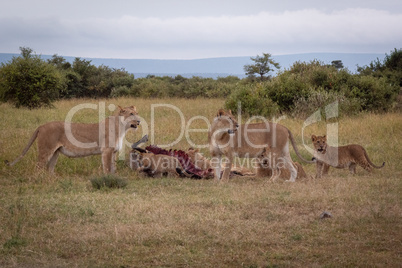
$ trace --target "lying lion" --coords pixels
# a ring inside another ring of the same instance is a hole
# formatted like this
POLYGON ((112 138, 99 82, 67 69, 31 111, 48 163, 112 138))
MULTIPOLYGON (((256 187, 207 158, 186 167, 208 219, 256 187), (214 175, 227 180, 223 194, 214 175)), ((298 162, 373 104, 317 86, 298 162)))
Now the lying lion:
MULTIPOLYGON (((187 152, 187 153, 191 160, 194 164, 197 167, 204 170, 213 170, 214 166, 215 165, 219 163, 217 163, 211 164, 211 160, 210 160, 202 155, 199 151, 199 149, 197 149, 189 148, 187 152)), ((231 174, 243 176, 255 176, 255 173, 253 172, 249 169, 245 167, 238 167, 234 165, 232 165, 231 170, 231 174)), ((221 169, 224 168, 221 164, 221 169)))
POLYGON ((315 152, 313 160, 316 160, 317 164, 316 178, 321 178, 323 174, 327 173, 329 166, 342 169, 348 168, 352 174, 356 174, 356 165, 359 165, 363 168, 369 172, 371 172, 372 168, 373 167, 378 169, 384 167, 385 161, 381 166, 377 166, 371 162, 368 156, 366 150, 362 146, 355 144, 337 147, 333 147, 328 145, 326 135, 322 136, 318 136, 312 135, 312 140, 315 150, 315 152))
POLYGON ((208 170, 212 169, 212 167, 209 159, 205 158, 199 151, 199 149, 189 148, 186 153, 188 153, 187 154, 196 167, 204 170, 208 170))
MULTIPOLYGON (((285 179, 290 177, 289 170, 282 167, 277 163, 278 161, 267 146, 258 157, 259 163, 256 173, 257 177, 270 177, 270 180, 274 182, 277 178, 281 178, 285 179)), ((297 171, 297 175, 296 179, 300 179, 307 178, 307 175, 304 170, 301 164, 297 162, 292 162, 293 165, 297 171)))
POLYGON ((176 177, 180 177, 180 174, 184 173, 184 169, 177 158, 161 154, 145 153, 141 153, 138 159, 140 163, 140 167, 137 168, 137 171, 141 171, 146 172, 151 175, 155 177, 160 177, 166 173, 167 173, 176 177))
POLYGON ((5 162, 10 166, 15 165, 28 151, 37 138, 38 158, 37 166, 40 168, 47 168, 49 172, 53 173, 59 154, 61 153, 69 157, 82 157, 101 154, 102 158, 102 164, 104 173, 115 173, 115 154, 122 148, 125 135, 129 129, 136 129, 140 122, 135 106, 123 108, 119 107, 118 115, 110 116, 100 123, 92 124, 78 123, 56 122, 50 122, 40 126, 36 129, 27 145, 20 156, 11 163, 5 162))

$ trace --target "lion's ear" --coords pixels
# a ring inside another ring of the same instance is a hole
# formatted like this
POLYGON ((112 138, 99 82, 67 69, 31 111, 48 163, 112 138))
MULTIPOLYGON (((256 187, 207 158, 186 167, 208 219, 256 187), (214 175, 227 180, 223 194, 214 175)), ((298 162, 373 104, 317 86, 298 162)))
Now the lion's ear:
POLYGON ((323 137, 325 141, 327 140, 327 136, 325 134, 323 137))
POLYGON ((194 150, 197 154, 199 151, 198 147, 197 149, 194 150))
POLYGON ((232 112, 229 108, 229 111, 228 111, 231 116, 232 114, 232 112))
POLYGON ((317 140, 317 137, 314 135, 312 135, 311 138, 313 142, 317 140))
POLYGON ((225 111, 223 109, 219 109, 217 116, 219 117, 225 114, 225 111))
POLYGON ((124 114, 126 110, 123 110, 125 109, 120 106, 120 105, 116 106, 119 108, 119 114, 124 114))
POLYGON ((120 110, 119 112, 123 112, 124 111, 124 107, 123 109, 119 104, 118 107, 120 110))

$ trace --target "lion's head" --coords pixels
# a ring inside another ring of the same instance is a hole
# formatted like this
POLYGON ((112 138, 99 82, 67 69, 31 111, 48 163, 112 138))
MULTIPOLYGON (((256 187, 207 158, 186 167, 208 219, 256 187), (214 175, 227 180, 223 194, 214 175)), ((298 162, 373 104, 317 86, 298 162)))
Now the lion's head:
POLYGON ((237 130, 239 126, 235 118, 230 110, 227 112, 222 109, 220 109, 217 114, 215 121, 216 125, 216 129, 224 130, 226 132, 230 134, 234 134, 237 130))
POLYGON ((321 153, 325 153, 327 148, 327 140, 326 135, 322 136, 318 136, 312 135, 312 140, 314 147, 316 151, 321 153))
POLYGON ((209 159, 205 158, 199 151, 199 149, 189 148, 186 153, 194 164, 197 167, 201 169, 207 170, 211 169, 211 165, 209 159))
POLYGON ((123 116, 126 123, 130 125, 131 128, 137 128, 137 127, 140 123, 140 118, 138 117, 138 113, 135 106, 132 106, 123 108, 119 106, 118 105, 119 110, 118 112, 118 116, 123 116))
POLYGON ((188 156, 189 156, 193 163, 194 163, 203 156, 199 153, 199 149, 195 149, 190 147, 187 151, 188 152, 186 152, 188 156))
POLYGON ((264 148, 263 148, 262 152, 258 155, 258 159, 260 162, 261 166, 265 167, 269 167, 269 156, 270 158, 269 151, 269 146, 264 148))

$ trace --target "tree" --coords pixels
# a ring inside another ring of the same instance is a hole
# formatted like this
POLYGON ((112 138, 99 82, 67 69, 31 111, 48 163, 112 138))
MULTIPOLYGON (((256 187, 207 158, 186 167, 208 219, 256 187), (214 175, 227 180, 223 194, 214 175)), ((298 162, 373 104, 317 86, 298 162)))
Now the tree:
POLYGON ((57 69, 62 70, 67 70, 72 68, 71 64, 64 59, 63 57, 59 56, 56 54, 54 54, 51 59, 48 59, 47 61, 48 63, 53 65, 57 67, 57 69))
POLYGON ((93 82, 94 78, 96 75, 97 70, 96 66, 91 64, 91 60, 87 60, 76 57, 73 62, 71 71, 67 74, 68 82, 69 80, 68 89, 69 97, 74 97, 78 98, 85 97, 96 97, 97 91, 92 89, 94 89, 93 82))
POLYGON ((25 47, 20 47, 21 55, 24 59, 27 59, 32 57, 33 50, 31 48, 25 47))
POLYGON ((253 64, 247 65, 244 65, 244 70, 248 76, 254 76, 254 74, 259 74, 262 81, 264 79, 264 75, 268 74, 270 71, 274 71, 273 67, 279 69, 280 67, 279 63, 275 62, 271 57, 272 55, 268 53, 263 53, 263 57, 258 55, 254 57, 249 58, 256 63, 253 64))
POLYGON ((390 55, 386 54, 386 56, 384 60, 384 67, 394 71, 402 72, 402 49, 397 49, 395 48, 393 52, 392 50, 390 55))
POLYGON ((381 62, 378 58, 367 66, 362 67, 358 66, 358 71, 360 75, 371 75, 378 78, 380 77, 384 77, 392 84, 402 87, 402 49, 397 49, 395 48, 389 56, 387 53, 385 59, 381 62))
POLYGON ((64 85, 62 76, 54 66, 46 62, 36 55, 32 55, 32 49, 23 47, 21 47, 21 57, 14 57, 11 61, 6 64, 2 63, 0 69, 0 99, 3 101, 10 101, 14 103, 16 107, 24 106, 30 109, 34 108, 38 108, 42 106, 51 106, 52 101, 58 98, 59 92, 63 90, 64 85))
POLYGON ((338 69, 343 69, 344 67, 344 66, 341 60, 335 60, 331 62, 331 65, 337 69, 340 70, 338 69))

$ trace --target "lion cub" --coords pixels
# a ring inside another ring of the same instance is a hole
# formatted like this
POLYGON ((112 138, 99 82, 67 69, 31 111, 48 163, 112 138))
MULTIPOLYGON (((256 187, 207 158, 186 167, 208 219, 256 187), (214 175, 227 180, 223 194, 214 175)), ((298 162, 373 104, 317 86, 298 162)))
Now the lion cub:
POLYGON ((366 150, 362 146, 355 144, 337 147, 333 147, 328 145, 326 135, 322 136, 318 136, 312 135, 312 140, 315 150, 313 161, 315 159, 317 163, 316 178, 321 178, 326 169, 330 166, 341 169, 348 168, 352 174, 356 174, 356 166, 357 164, 369 172, 371 172, 372 168, 373 167, 378 169, 384 167, 385 161, 381 166, 377 166, 371 162, 368 156, 366 150))
POLYGON ((180 163, 177 158, 170 156, 160 154, 146 153, 141 153, 139 159, 141 166, 136 170, 147 172, 153 175, 154 177, 161 176, 166 173, 176 176, 174 177, 179 177, 180 175, 178 171, 184 172, 184 169, 180 163))

